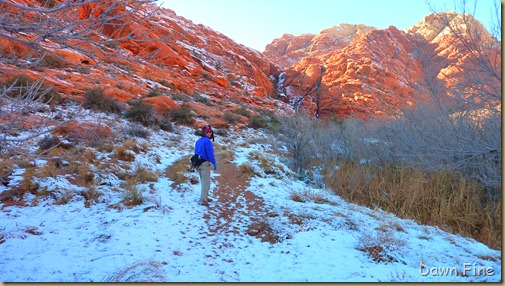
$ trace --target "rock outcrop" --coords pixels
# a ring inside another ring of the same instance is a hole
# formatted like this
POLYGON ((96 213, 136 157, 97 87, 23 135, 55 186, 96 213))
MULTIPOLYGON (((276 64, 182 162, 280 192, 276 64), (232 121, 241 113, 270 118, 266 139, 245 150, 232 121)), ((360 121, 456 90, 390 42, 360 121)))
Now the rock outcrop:
MULTIPOLYGON (((104 94, 115 98, 122 102, 140 98, 153 105, 161 114, 189 101, 201 124, 212 121, 224 127, 228 126, 224 115, 244 105, 250 110, 265 109, 278 111, 303 106, 319 117, 352 117, 367 118, 379 116, 393 116, 406 107, 413 106, 434 96, 441 97, 451 96, 448 90, 458 90, 460 83, 483 78, 479 72, 473 74, 473 80, 460 68, 477 70, 475 59, 448 31, 447 19, 458 27, 477 29, 482 36, 481 40, 491 45, 497 42, 482 25, 469 16, 450 12, 429 15, 403 32, 392 26, 384 30, 362 25, 341 24, 323 30, 318 34, 305 34, 297 36, 286 34, 269 44, 263 53, 236 43, 228 37, 205 26, 176 15, 172 10, 161 8, 149 19, 137 18, 121 26, 109 24, 89 34, 92 40, 105 36, 115 39, 134 33, 137 38, 110 43, 108 51, 98 51, 92 58, 82 51, 87 47, 83 42, 70 42, 64 47, 48 40, 44 43, 59 59, 44 58, 45 64, 36 68, 24 68, 20 65, 0 61, 0 74, 5 80, 22 73, 34 79, 43 78, 63 96, 81 100, 86 90, 98 87, 104 89, 104 94), (135 60, 150 53, 154 55, 147 61, 135 60), (197 95, 209 99, 207 104, 198 102, 197 95), (112 60, 110 53, 124 56, 112 60), (143 43, 142 38, 151 40, 143 43), (155 96, 147 95, 154 92, 155 96)), ((6 58, 17 57, 27 61, 31 51, 29 46, 12 38, 0 36, 0 54, 6 58)), ((82 20, 99 18, 103 10, 91 5, 80 6, 76 17, 82 20)), ((501 76, 480 85, 482 89, 501 90, 501 76)), ((35 7, 42 5, 40 1, 25 0, 14 2, 35 7)), ((26 33, 16 35, 28 41, 39 35, 26 33)), ((141 12, 146 13, 154 11, 157 7, 149 3, 141 12)), ((114 13, 120 14, 126 11, 124 6, 116 4, 114 13)), ((501 52, 496 52, 490 62, 501 62, 501 52)), ((3 3, 0 8, 9 11, 16 8, 3 3)), ((496 98, 487 99, 492 106, 498 104, 496 98)), ((470 99, 473 90, 462 91, 470 99)), ((501 51, 499 44, 491 48, 501 51)), ((496 72, 501 75, 501 65, 496 72)))
MULTIPOLYGON (((324 30, 318 35, 307 34, 298 36, 284 35, 268 45, 263 53, 280 64, 286 70, 281 81, 282 85, 277 90, 283 100, 293 105, 307 108, 319 117, 352 117, 367 118, 379 116, 392 116, 420 102, 425 102, 434 97, 451 97, 449 90, 461 92, 457 87, 474 76, 473 81, 482 80, 487 75, 475 73, 469 74, 461 70, 478 70, 474 55, 464 48, 451 32, 449 26, 459 28, 464 35, 467 28, 476 29, 484 42, 493 42, 493 38, 485 28, 471 16, 450 12, 428 15, 421 21, 403 32, 392 26, 386 29, 381 30, 361 25, 341 25, 324 30)), ((502 84, 494 78, 486 88, 499 90, 502 84)), ((492 106, 499 104, 497 98, 488 98, 492 106)), ((499 63, 502 58, 494 58, 489 61, 499 63)), ((490 53, 499 56, 500 52, 490 53)))

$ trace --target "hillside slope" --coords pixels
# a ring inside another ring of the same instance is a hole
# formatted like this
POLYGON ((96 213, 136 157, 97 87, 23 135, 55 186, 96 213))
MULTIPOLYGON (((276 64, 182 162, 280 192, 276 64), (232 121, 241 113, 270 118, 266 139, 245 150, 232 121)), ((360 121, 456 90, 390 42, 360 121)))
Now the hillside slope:
MULTIPOLYGON (((183 101, 192 106, 195 113, 200 119, 197 124, 211 123, 223 127, 234 125, 241 129, 249 123, 249 118, 241 117, 239 125, 227 119, 226 112, 232 112, 243 106, 257 114, 258 108, 282 113, 302 105, 321 117, 356 117, 393 116, 406 107, 413 106, 432 97, 448 98, 447 90, 457 90, 462 83, 475 82, 490 91, 500 91, 502 81, 498 78, 485 78, 482 73, 463 73, 460 68, 471 71, 478 67, 473 55, 465 49, 451 36, 441 18, 447 18, 457 27, 466 27, 470 21, 484 41, 495 42, 496 58, 489 59, 496 64, 501 61, 500 45, 481 24, 470 16, 463 16, 452 12, 429 15, 403 32, 392 26, 382 30, 360 24, 356 25, 342 24, 322 30, 319 34, 285 35, 269 44, 263 53, 250 49, 203 25, 195 25, 192 21, 176 15, 172 10, 146 5, 139 8, 139 15, 153 13, 150 19, 130 19, 121 26, 107 25, 103 28, 92 26, 91 39, 113 38, 91 58, 84 52, 88 42, 68 41, 51 42, 51 35, 31 35, 61 59, 49 57, 44 58, 41 66, 28 68, 23 65, 30 60, 30 44, 25 41, 25 30, 30 30, 29 14, 23 16, 27 26, 11 36, 12 32, 6 28, 0 36, 1 54, 7 59, 15 56, 20 58, 13 65, 0 60, 0 75, 6 80, 17 74, 25 74, 35 79, 43 78, 65 98, 81 100, 84 93, 91 88, 103 88, 106 95, 116 98, 123 102, 140 98, 153 105, 162 113, 182 105, 183 101), (126 34, 126 31, 142 31, 133 39, 113 41, 115 37, 126 34), (200 95, 207 96, 214 105, 197 102, 200 95), (152 49, 154 56, 146 60, 138 60, 152 49), (122 55, 121 59, 114 59, 114 55, 122 55)), ((90 4, 71 11, 79 19, 86 22, 106 13, 90 4)), ((4 3, 5 11, 12 11, 12 21, 8 16, 2 19, 10 25, 23 10, 4 3)), ((480 95, 474 100, 488 103, 488 108, 499 105, 498 98, 484 98, 480 95)), ((43 7, 38 1, 18 1, 22 6, 43 7)), ((115 7, 113 13, 123 13, 128 10, 121 6, 115 7)), ((476 87, 471 84, 463 93, 472 93, 476 87)))
MULTIPOLYGON (((161 131, 152 132, 148 139, 116 136, 112 142, 80 147, 81 156, 69 161, 56 162, 39 159, 14 171, 8 186, 0 185, 0 194, 27 184, 25 176, 33 167, 53 175, 36 175, 32 182, 36 189, 0 203, 0 281, 11 282, 497 282, 501 280, 501 254, 472 239, 449 234, 435 227, 419 225, 410 220, 404 220, 378 210, 372 210, 349 203, 327 190, 313 187, 298 180, 285 164, 278 152, 283 149, 276 139, 260 131, 243 130, 216 137, 215 145, 218 159, 218 170, 213 172, 210 196, 213 200, 208 207, 198 205, 199 187, 196 174, 187 168, 196 136, 190 128, 178 127, 174 133, 161 131), (136 189, 142 200, 132 205, 129 182, 139 174, 147 180, 137 182, 136 189), (80 171, 69 171, 76 166, 80 171), (245 163, 250 168, 241 168, 245 163)), ((113 116, 89 112, 81 117, 83 121, 100 119, 119 133, 128 123, 113 116)))

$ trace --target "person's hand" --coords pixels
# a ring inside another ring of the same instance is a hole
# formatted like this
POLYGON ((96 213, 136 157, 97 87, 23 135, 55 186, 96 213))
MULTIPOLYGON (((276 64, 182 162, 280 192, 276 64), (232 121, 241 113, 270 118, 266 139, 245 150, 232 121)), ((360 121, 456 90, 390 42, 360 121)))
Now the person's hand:
POLYGON ((213 163, 214 167, 214 171, 217 170, 217 166, 216 163, 213 163))

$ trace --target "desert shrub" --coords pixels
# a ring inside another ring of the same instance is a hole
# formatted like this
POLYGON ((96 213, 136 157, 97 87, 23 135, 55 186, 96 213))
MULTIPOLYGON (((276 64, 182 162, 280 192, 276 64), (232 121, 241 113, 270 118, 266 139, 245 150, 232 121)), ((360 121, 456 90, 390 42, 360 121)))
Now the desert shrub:
POLYGON ((176 101, 188 102, 191 101, 191 97, 188 95, 184 93, 175 93, 171 95, 171 98, 176 101))
POLYGON ((229 112, 224 112, 224 121, 225 121, 230 124, 234 124, 238 122, 240 119, 240 117, 233 113, 229 112))
POLYGON ((158 122, 156 109, 151 105, 140 100, 136 100, 131 102, 132 106, 128 110, 125 115, 126 118, 134 122, 137 122, 147 127, 155 126, 158 122))
POLYGON ((151 89, 146 96, 147 97, 153 97, 160 96, 162 93, 159 88, 160 87, 156 87, 152 89, 151 89))
POLYGON ((149 148, 149 147, 148 143, 144 142, 138 142, 137 140, 133 139, 128 139, 123 142, 122 147, 123 145, 126 149, 131 150, 137 154, 138 154, 142 152, 146 153, 149 148))
POLYGON ((228 131, 226 129, 216 128, 218 129, 213 129, 214 133, 215 136, 226 137, 228 136, 228 131))
POLYGON ((130 162, 133 162, 135 159, 135 153, 124 146, 116 146, 114 149, 115 153, 114 157, 118 159, 119 160, 130 162))
POLYGON ((103 92, 105 90, 101 88, 92 88, 94 89, 89 89, 85 91, 84 97, 84 101, 83 106, 86 108, 101 111, 108 113, 113 113, 120 114, 124 109, 118 100, 112 97, 105 96, 103 92))
POLYGON ((168 279, 164 270, 163 271, 164 263, 155 261, 141 261, 135 263, 132 265, 123 266, 112 274, 106 277, 103 281, 106 282, 131 282, 144 281, 149 283, 167 281, 168 279))
POLYGON ((302 190, 295 190, 291 192, 290 196, 293 201, 300 202, 312 202, 320 204, 326 203, 330 202, 320 193, 314 191, 310 189, 304 189, 302 190))
POLYGON ((251 113, 247 107, 243 105, 241 105, 241 107, 232 111, 235 113, 249 118, 251 117, 251 113))
POLYGON ((186 103, 183 103, 182 105, 176 108, 171 109, 166 115, 166 117, 167 117, 174 121, 178 123, 185 124, 192 124, 194 120, 193 117, 194 117, 192 109, 190 105, 186 103))
POLYGON ((274 229, 266 218, 261 220, 253 223, 248 227, 247 232, 248 235, 261 239, 262 242, 268 242, 272 244, 284 241, 286 239, 291 237, 281 234, 280 232, 274 229))
POLYGON ((59 166, 58 167, 59 160, 55 161, 51 160, 42 166, 38 168, 37 173, 36 175, 39 177, 56 177, 60 172, 58 168, 59 166))
POLYGON ((164 131, 171 132, 175 131, 174 130, 174 126, 172 122, 171 122, 169 118, 163 117, 160 120, 159 125, 160 129, 164 131))
MULTIPOLYGON (((235 152, 232 150, 226 149, 218 151, 216 150, 215 149, 216 153, 216 157, 220 158, 220 160, 223 160, 227 162, 231 162, 234 158, 235 156, 235 152)), ((217 144, 216 145, 217 147, 217 144)))
POLYGON ((162 79, 158 81, 158 83, 166 87, 171 89, 175 89, 175 85, 174 87, 173 83, 171 83, 164 79, 162 79))
POLYGON ((146 152, 148 146, 144 144, 139 144, 136 140, 130 139, 128 139, 123 142, 123 144, 118 146, 114 146, 114 154, 111 156, 116 159, 128 162, 132 162, 135 160, 136 154, 138 154, 141 152, 146 152))
POLYGON ((92 170, 90 165, 86 163, 81 163, 77 171, 77 176, 76 181, 84 186, 91 186, 95 181, 95 176, 93 170, 92 170))
POLYGON ((137 137, 146 139, 147 138, 150 136, 150 133, 148 129, 147 129, 143 126, 139 124, 134 123, 130 123, 124 128, 123 132, 130 137, 137 137))
POLYGON ((108 153, 113 152, 115 147, 115 143, 109 138, 110 139, 102 140, 95 146, 94 147, 96 150, 101 152, 108 153))
POLYGON ((39 184, 35 182, 34 178, 36 178, 36 173, 37 171, 35 167, 29 167, 27 168, 26 168, 24 173, 23 173, 21 182, 19 186, 20 190, 24 193, 36 193, 40 186, 39 184))
POLYGON ((208 97, 204 96, 203 96, 200 94, 195 93, 193 96, 193 100, 196 102, 199 102, 209 106, 213 105, 211 101, 210 101, 208 97))
POLYGON ((207 73, 202 71, 200 74, 203 78, 207 80, 211 80, 212 78, 212 76, 211 75, 207 73))
POLYGON ((265 128, 268 126, 268 122, 266 118, 260 115, 255 115, 250 118, 249 126, 252 128, 256 129, 265 128))
POLYGON ((43 65, 46 67, 53 69, 61 69, 69 66, 70 64, 64 60, 55 56, 50 54, 46 54, 43 59, 43 65))
POLYGON ((4 184, 6 185, 10 182, 10 178, 9 178, 13 170, 16 163, 8 154, 0 154, 0 184, 4 184))

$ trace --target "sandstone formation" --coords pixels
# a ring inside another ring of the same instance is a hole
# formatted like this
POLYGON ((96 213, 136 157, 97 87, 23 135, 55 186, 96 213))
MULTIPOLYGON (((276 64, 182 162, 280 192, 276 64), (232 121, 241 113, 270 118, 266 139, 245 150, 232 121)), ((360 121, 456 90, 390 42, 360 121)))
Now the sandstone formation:
MULTIPOLYGON (((493 39, 483 26, 471 16, 450 12, 429 15, 405 31, 401 31, 392 26, 383 30, 361 25, 341 25, 324 30, 318 35, 301 35, 297 37, 290 35, 284 35, 267 46, 263 54, 277 61, 284 69, 281 84, 277 89, 280 98, 294 106, 306 107, 319 117, 358 117, 364 119, 379 116, 393 116, 405 108, 413 107, 420 102, 425 102, 435 97, 451 97, 449 90, 456 91, 458 96, 463 92, 457 88, 462 82, 468 82, 470 76, 475 81, 485 79, 484 73, 468 75, 461 70, 477 70, 475 57, 468 52, 450 32, 447 23, 464 30, 471 24, 471 29, 477 29, 483 40, 492 43, 493 39)), ((495 77, 486 88, 500 90, 501 84, 495 77)), ((491 105, 499 105, 499 98, 487 98, 491 105)), ((499 63, 500 52, 490 53, 498 57, 489 61, 499 63)), ((467 89, 468 98, 473 91, 467 89)))
MULTIPOLYGON (((92 57, 84 52, 92 47, 85 42, 74 40, 64 44, 47 40, 43 44, 57 59, 46 56, 44 65, 27 68, 17 62, 0 61, 0 76, 6 80, 22 73, 34 79, 44 78, 47 84, 54 87, 63 97, 82 101, 85 91, 100 86, 105 94, 127 104, 132 99, 142 99, 162 113, 188 102, 197 116, 197 125, 212 122, 222 127, 229 127, 224 115, 244 105, 255 114, 255 109, 269 109, 278 112, 302 106, 312 111, 315 116, 326 118, 335 116, 367 118, 379 116, 393 116, 405 108, 411 107, 434 96, 451 97, 449 90, 460 92, 471 99, 473 90, 458 90, 460 83, 481 78, 478 71, 470 78, 461 68, 477 70, 474 58, 449 32, 446 19, 460 27, 477 29, 482 36, 481 40, 500 51, 501 47, 483 26, 471 17, 450 12, 427 15, 424 19, 403 31, 391 26, 385 30, 358 24, 341 24, 322 30, 319 34, 285 35, 272 41, 262 53, 238 44, 223 34, 179 16, 173 10, 161 8, 150 19, 136 18, 128 22, 122 22, 119 30, 117 23, 107 23, 101 30, 91 31, 89 38, 97 40, 102 38, 119 39, 125 35, 136 34, 132 39, 113 42, 92 57), (198 95, 208 99, 207 103, 197 102, 198 95), (135 60, 152 54, 148 61, 135 60)), ((0 55, 6 58, 17 57, 29 61, 31 48, 22 41, 0 35, 0 55)), ((79 6, 74 17, 81 20, 98 19, 107 9, 107 3, 79 6)), ((482 89, 501 90, 501 76, 480 85, 482 89)), ((24 6, 41 7, 40 0, 13 1, 24 6)), ((118 15, 130 9, 121 4, 115 2, 113 14, 118 15)), ((28 33, 18 33, 26 42, 38 36, 28 33)), ((141 12, 146 13, 155 11, 157 7, 149 3, 141 12)), ((501 62, 501 52, 489 54, 494 57, 490 61, 501 62)), ((499 98, 484 98, 491 105, 499 105, 499 98)), ((12 11, 15 7, 0 3, 1 11, 12 11)), ((249 119, 244 117, 235 126, 245 127, 249 119)), ((496 72, 501 75, 501 65, 496 72)))

